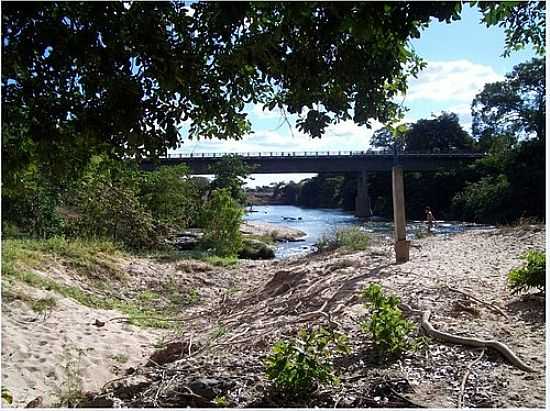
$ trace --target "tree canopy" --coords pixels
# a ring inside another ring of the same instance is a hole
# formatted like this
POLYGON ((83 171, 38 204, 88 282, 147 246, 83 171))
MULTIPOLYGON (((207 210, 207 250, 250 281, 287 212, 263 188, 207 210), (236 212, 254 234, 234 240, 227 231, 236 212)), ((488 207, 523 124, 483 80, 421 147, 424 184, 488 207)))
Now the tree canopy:
POLYGON ((472 150, 474 145, 472 137, 463 129, 459 122, 458 116, 454 113, 444 112, 436 118, 430 119, 421 119, 416 122, 408 124, 396 138, 388 127, 377 130, 374 134, 371 144, 376 147, 393 147, 396 143, 398 151, 411 152, 420 151, 418 152, 437 151, 446 152, 460 150, 472 150))
POLYGON ((485 85, 483 89, 475 98, 472 103, 472 115, 473 119, 472 128, 473 134, 484 148, 489 148, 496 137, 504 135, 513 136, 517 138, 528 138, 533 137, 544 142, 545 135, 546 92, 545 85, 545 61, 541 58, 535 58, 530 61, 519 64, 513 68, 512 72, 506 75, 505 80, 485 85))
MULTIPOLYGON (((50 172, 67 174, 86 163, 92 154, 105 153, 119 157, 157 156, 182 143, 178 130, 183 121, 189 121, 191 138, 239 138, 251 130, 244 109, 246 103, 260 104, 269 109, 277 107, 298 116, 297 126, 309 136, 320 137, 328 125, 352 118, 356 124, 368 126, 371 119, 386 122, 395 118, 402 110, 395 97, 407 90, 407 77, 416 75, 424 64, 411 48, 409 41, 417 37, 433 18, 448 22, 460 19, 461 2, 197 2, 187 9, 182 2, 8 2, 3 5, 2 28, 2 102, 3 156, 11 164, 3 172, 15 173, 36 158, 50 172)), ((516 48, 527 40, 539 39, 542 28, 537 28, 543 6, 530 7, 518 4, 498 8, 480 2, 479 7, 487 16, 487 24, 501 23, 510 30, 508 47, 516 48)))

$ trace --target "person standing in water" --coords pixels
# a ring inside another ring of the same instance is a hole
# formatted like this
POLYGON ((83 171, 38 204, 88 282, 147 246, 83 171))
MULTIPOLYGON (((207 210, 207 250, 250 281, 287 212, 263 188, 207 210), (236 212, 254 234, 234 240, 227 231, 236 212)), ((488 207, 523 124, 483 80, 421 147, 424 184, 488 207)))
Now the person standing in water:
POLYGON ((427 206, 425 209, 426 219, 427 224, 428 228, 428 233, 431 233, 434 220, 433 214, 432 213, 430 207, 427 206))

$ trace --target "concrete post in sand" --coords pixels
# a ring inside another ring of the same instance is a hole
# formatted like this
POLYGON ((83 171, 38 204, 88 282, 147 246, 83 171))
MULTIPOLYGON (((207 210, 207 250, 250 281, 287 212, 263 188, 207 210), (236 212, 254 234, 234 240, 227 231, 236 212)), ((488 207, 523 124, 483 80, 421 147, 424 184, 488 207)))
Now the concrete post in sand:
POLYGON ((358 217, 368 217, 372 216, 371 209, 370 199, 368 191, 367 171, 363 170, 360 175, 357 184, 357 192, 355 200, 355 208, 354 215, 358 217))
POLYGON ((403 169, 399 166, 393 166, 392 171, 393 208, 394 212, 394 232, 395 242, 396 262, 399 263, 405 262, 409 260, 409 241, 406 240, 406 224, 405 207, 404 190, 403 169))

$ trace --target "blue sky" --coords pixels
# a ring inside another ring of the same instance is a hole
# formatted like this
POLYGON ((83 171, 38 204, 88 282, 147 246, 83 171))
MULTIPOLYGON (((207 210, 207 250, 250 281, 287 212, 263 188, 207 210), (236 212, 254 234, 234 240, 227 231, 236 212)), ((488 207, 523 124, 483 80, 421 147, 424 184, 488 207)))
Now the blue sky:
MULTIPOLYGON (((504 30, 498 27, 487 28, 484 24, 480 23, 481 15, 475 8, 465 5, 462 14, 462 20, 449 24, 434 21, 413 43, 415 51, 429 64, 417 77, 409 81, 409 89, 404 103, 410 110, 404 119, 409 122, 437 115, 442 111, 452 111, 458 114, 463 127, 469 131, 471 126, 470 105, 473 98, 487 83, 502 80, 505 74, 511 71, 514 65, 528 60, 535 56, 531 48, 516 52, 507 58, 502 58, 505 40, 504 30)), ((239 141, 187 140, 186 127, 182 129, 183 144, 181 148, 172 152, 194 153, 203 152, 247 152, 364 150, 368 148, 372 132, 383 125, 375 123, 372 130, 355 125, 351 120, 328 127, 327 131, 321 139, 312 139, 282 123, 282 119, 278 112, 263 112, 260 106, 247 105, 247 109, 254 133, 239 141)), ((250 186, 263 185, 276 181, 296 181, 312 175, 289 175, 256 175, 254 180, 249 182, 250 186)))

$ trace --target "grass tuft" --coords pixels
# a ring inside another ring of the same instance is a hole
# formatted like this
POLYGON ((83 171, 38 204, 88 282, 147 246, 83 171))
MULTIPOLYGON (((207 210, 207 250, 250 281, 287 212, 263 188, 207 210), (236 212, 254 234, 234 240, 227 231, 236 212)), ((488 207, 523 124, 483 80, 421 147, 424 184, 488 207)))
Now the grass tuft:
POLYGON ((331 251, 339 249, 346 251, 358 251, 367 250, 369 243, 369 237, 367 233, 359 227, 347 227, 345 228, 340 228, 335 230, 331 233, 323 235, 319 240, 316 245, 319 251, 331 251))

